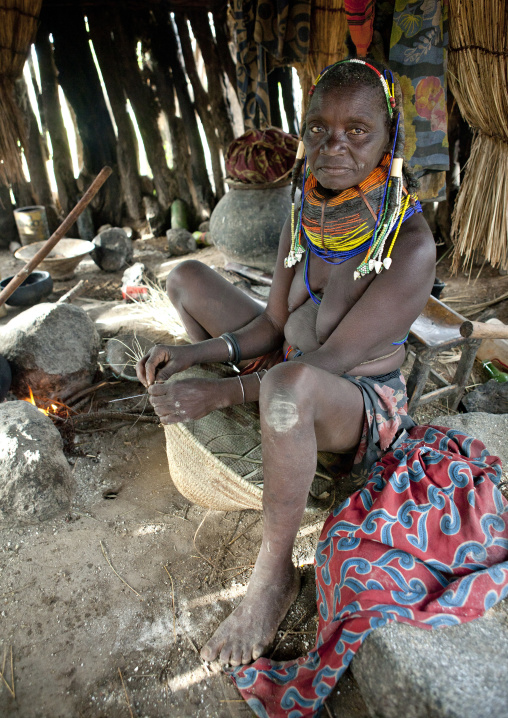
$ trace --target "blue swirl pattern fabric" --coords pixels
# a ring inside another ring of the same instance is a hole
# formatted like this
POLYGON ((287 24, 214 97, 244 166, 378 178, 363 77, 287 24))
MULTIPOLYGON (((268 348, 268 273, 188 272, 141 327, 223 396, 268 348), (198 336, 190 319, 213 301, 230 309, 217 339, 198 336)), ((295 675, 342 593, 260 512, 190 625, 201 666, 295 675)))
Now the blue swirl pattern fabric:
POLYGON ((277 662, 262 657, 251 665, 235 669, 231 677, 255 714, 261 718, 301 718, 319 714, 327 697, 370 632, 392 621, 401 621, 427 630, 468 622, 480 616, 508 594, 508 504, 498 488, 501 477, 501 464, 499 458, 490 455, 481 442, 460 432, 443 427, 415 426, 398 448, 388 452, 373 466, 368 481, 329 516, 321 534, 315 557, 319 625, 315 645, 308 655, 291 661, 277 662))

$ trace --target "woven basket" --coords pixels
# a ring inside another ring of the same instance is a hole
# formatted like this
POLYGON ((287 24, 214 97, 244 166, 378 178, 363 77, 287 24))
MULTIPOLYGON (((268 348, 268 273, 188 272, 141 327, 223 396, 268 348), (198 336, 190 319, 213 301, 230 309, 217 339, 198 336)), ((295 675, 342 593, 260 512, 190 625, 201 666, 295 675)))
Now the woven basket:
MULTIPOLYGON (((200 420, 164 426, 168 461, 171 477, 177 489, 190 501, 206 508, 223 511, 235 511, 249 509, 262 511, 262 489, 263 475, 261 453, 261 439, 258 406, 255 402, 213 412, 200 420)), ((192 376, 207 378, 231 375, 231 371, 223 366, 195 367, 178 376, 188 378, 192 376)), ((314 495, 330 487, 329 481, 317 476, 314 495)), ((310 501, 309 508, 313 510, 322 510, 330 501, 310 501)))

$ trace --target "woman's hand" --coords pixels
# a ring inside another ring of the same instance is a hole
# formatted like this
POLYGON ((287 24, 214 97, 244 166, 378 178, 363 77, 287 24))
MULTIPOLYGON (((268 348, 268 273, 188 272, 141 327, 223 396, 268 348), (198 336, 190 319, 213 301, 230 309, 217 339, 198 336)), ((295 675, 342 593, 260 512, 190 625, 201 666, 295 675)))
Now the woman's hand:
POLYGON ((156 383, 149 386, 148 391, 151 403, 162 424, 171 424, 189 420, 202 418, 215 409, 228 405, 224 384, 227 380, 203 379, 194 378, 190 379, 182 379, 167 383, 156 383))
POLYGON ((136 373, 139 380, 145 387, 149 387, 156 381, 165 381, 175 374, 193 366, 194 362, 194 345, 173 346, 161 345, 156 345, 136 364, 136 373))

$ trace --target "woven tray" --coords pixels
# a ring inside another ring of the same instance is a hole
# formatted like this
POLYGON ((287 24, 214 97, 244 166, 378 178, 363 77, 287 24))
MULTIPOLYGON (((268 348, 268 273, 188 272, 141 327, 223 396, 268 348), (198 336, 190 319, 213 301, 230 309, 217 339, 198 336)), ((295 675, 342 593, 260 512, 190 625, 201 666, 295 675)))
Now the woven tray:
MULTIPOLYGON (((234 511, 247 509, 262 510, 263 480, 260 425, 257 402, 212 412, 202 419, 164 426, 168 461, 171 477, 177 489, 190 501, 206 508, 224 511, 234 511)), ((178 376, 187 378, 193 376, 207 378, 233 375, 227 367, 214 365, 203 367, 194 367, 178 376)), ((319 475, 315 478, 312 489, 314 496, 331 491, 331 476, 320 466, 319 475)), ((329 503, 329 493, 323 500, 311 499, 308 506, 312 510, 323 510, 329 503)))

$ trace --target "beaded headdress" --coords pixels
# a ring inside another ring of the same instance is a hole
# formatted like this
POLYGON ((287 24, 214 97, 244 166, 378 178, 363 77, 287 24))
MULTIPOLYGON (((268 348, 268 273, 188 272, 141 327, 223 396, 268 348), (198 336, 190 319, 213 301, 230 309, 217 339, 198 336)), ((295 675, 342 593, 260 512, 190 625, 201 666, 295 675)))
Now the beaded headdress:
MULTIPOLYGON (((415 199, 408 194, 403 198, 404 187, 402 177, 404 138, 404 128, 399 111, 394 119, 396 104, 394 78, 390 70, 386 70, 382 73, 370 63, 355 58, 338 62, 325 68, 318 76, 308 94, 313 94, 318 84, 331 68, 347 63, 356 63, 367 67, 374 72, 379 79, 386 99, 388 114, 394 128, 394 136, 391 153, 383 158, 380 166, 383 170, 383 181, 378 190, 379 206, 374 225, 367 231, 363 225, 353 230, 341 231, 337 234, 327 235, 326 250, 323 235, 323 227, 321 227, 321 247, 311 231, 307 232, 303 222, 303 213, 305 202, 309 200, 309 190, 316 186, 307 180, 314 179, 307 167, 304 145, 301 139, 297 153, 298 167, 303 162, 303 176, 302 195, 298 226, 295 230, 295 219, 294 198, 291 212, 292 226, 291 232, 292 240, 290 252, 285 261, 285 267, 291 267, 301 260, 306 249, 301 243, 302 233, 307 241, 307 247, 326 261, 340 263, 368 249, 366 256, 354 273, 354 278, 358 279, 374 271, 380 273, 383 269, 389 269, 392 261, 390 256, 402 222, 414 213, 415 199), (383 259, 383 254, 387 238, 395 227, 395 232, 388 250, 383 259)), ((364 192, 361 187, 352 188, 356 196, 366 200, 364 192)), ((345 190, 340 196, 348 201, 350 190, 345 190)), ((371 175, 366 181, 370 181, 371 175)))

